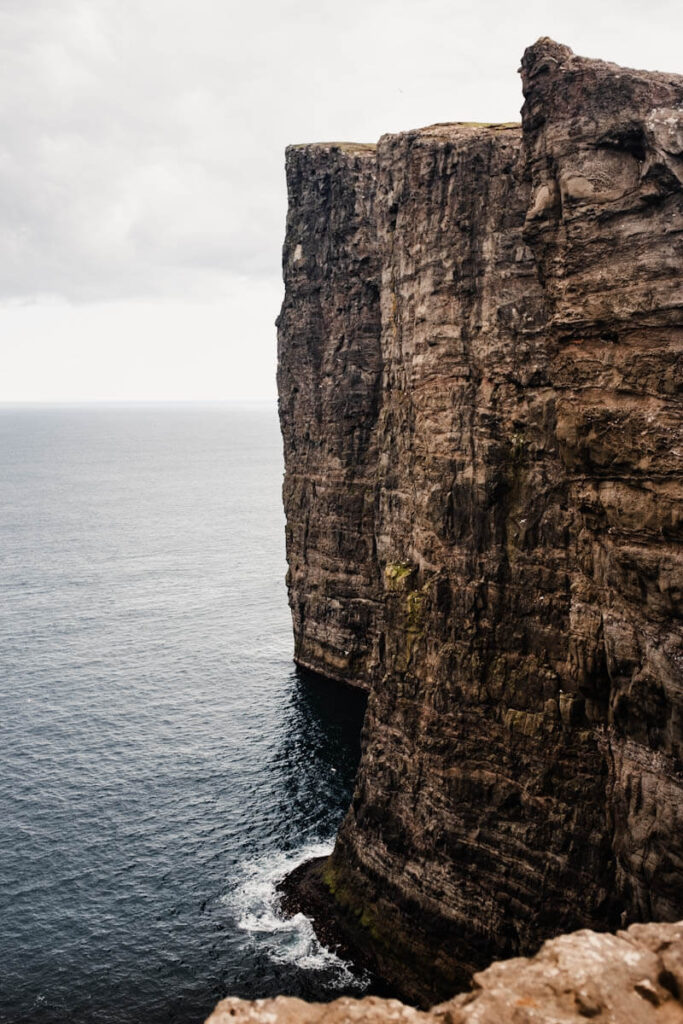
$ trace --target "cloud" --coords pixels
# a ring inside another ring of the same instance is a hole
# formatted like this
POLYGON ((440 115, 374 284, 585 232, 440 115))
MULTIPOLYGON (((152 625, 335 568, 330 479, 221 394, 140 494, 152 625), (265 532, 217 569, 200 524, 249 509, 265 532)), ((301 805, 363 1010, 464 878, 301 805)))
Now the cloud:
POLYGON ((1 313, 3 333, 0 382, 0 402, 44 402, 266 399, 275 400, 273 316, 280 299, 280 284, 263 277, 242 279, 215 301, 188 302, 171 298, 74 304, 56 301, 6 304, 1 313))
POLYGON ((177 17, 159 28, 151 14, 167 17, 163 5, 90 2, 86 5, 68 0, 50 4, 33 1, 31 5, 3 5, 0 20, 2 74, 0 124, 0 296, 61 295, 77 301, 188 292, 216 291, 219 274, 277 274, 282 218, 281 151, 263 154, 263 140, 252 131, 255 114, 239 96, 241 85, 237 67, 225 68, 191 41, 199 26, 186 33, 177 17))
POLYGON ((327 138, 375 139, 383 132, 441 120, 515 119, 522 100, 516 70, 523 48, 541 34, 551 34, 582 52, 628 63, 676 70, 681 8, 669 2, 596 4, 581 0, 564 7, 534 0, 520 6, 497 0, 346 0, 252 0, 0 0, 0 299, 57 296, 76 302, 220 297, 237 278, 277 280, 285 212, 283 149, 288 142, 327 138))

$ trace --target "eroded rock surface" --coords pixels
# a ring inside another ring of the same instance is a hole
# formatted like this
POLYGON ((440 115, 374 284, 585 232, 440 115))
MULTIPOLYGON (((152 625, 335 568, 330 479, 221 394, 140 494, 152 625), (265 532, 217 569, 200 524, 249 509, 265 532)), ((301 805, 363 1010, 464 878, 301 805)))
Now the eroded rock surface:
POLYGON ((370 997, 360 1000, 344 998, 328 1004, 310 1004, 298 999, 282 997, 252 1002, 232 998, 221 1001, 206 1024, 391 1024, 576 1024, 590 1020, 612 1024, 679 1024, 683 1019, 683 923, 636 925, 615 935, 584 930, 548 941, 534 958, 500 961, 474 977, 472 990, 424 1013, 397 1001, 370 997))
POLYGON ((300 665, 336 679, 367 687, 378 664, 376 617, 379 597, 374 546, 374 476, 377 457, 375 428, 380 399, 381 369, 379 302, 379 266, 374 212, 376 147, 332 144, 289 147, 286 164, 289 204, 283 260, 285 298, 279 320, 278 385, 286 471, 283 495, 287 516, 288 587, 295 635, 295 658, 300 665))
POLYGON ((492 958, 532 952, 546 937, 580 927, 611 928, 638 920, 674 920, 683 914, 682 632, 683 284, 683 77, 634 71, 586 59, 544 38, 523 55, 523 125, 438 125, 381 139, 376 151, 317 145, 287 151, 290 207, 285 255, 286 298, 280 325, 280 396, 287 467, 285 490, 296 659, 328 675, 371 686, 357 790, 323 879, 381 976, 422 1006, 451 993, 492 958))

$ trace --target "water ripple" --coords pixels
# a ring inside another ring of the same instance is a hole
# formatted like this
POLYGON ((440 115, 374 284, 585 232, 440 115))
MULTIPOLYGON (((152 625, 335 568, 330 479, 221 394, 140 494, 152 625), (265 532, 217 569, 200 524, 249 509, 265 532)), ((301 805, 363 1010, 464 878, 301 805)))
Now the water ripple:
POLYGON ((291 628, 285 593, 280 441, 274 409, 187 407, 0 410, 0 700, 0 1022, 13 1024, 197 1022, 224 993, 264 997, 281 991, 320 999, 359 988, 345 966, 317 947, 304 919, 285 926, 268 902, 273 873, 334 833, 349 797, 357 760, 362 697, 300 677, 291 668, 291 628), (244 892, 261 883, 261 910, 245 911, 244 892), (252 912, 264 924, 272 910, 271 930, 240 927, 252 912))

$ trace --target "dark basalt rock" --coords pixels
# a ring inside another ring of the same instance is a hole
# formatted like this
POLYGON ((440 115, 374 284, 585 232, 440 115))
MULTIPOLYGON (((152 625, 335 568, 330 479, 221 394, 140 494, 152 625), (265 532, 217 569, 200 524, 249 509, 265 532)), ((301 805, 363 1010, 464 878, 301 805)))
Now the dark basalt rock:
POLYGON ((682 342, 683 336, 683 78, 587 60, 544 38, 524 53, 522 125, 441 125, 381 138, 377 148, 332 144, 288 149, 289 213, 284 255, 286 294, 279 326, 279 389, 286 462, 285 499, 290 592, 298 662, 328 676, 371 688, 356 793, 324 875, 330 895, 352 924, 350 936, 381 952, 382 975, 407 997, 428 1006, 493 958, 532 952, 547 937, 582 927, 605 929, 635 921, 683 917, 683 631, 682 342))
POLYGON ((374 545, 374 476, 378 455, 375 430, 380 400, 381 358, 379 304, 379 265, 375 224, 375 147, 347 144, 289 147, 286 158, 289 205, 283 263, 286 293, 279 320, 278 385, 286 471, 283 494, 287 517, 288 586, 295 634, 295 659, 300 666, 333 678, 366 687, 372 680, 378 663, 376 617, 380 599, 374 545))

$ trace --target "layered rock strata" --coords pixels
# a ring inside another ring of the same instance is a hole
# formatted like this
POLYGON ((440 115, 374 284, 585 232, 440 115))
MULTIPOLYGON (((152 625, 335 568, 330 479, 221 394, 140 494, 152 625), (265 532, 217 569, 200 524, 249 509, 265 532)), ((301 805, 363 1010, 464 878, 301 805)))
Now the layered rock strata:
POLYGON ((287 517, 288 586, 295 636, 295 659, 300 665, 330 677, 368 687, 379 664, 376 623, 379 599, 374 542, 374 477, 377 460, 376 423, 380 401, 381 369, 379 291, 379 258, 374 215, 376 146, 340 144, 289 147, 286 164, 289 203, 283 261, 285 297, 278 323, 278 391, 286 470, 283 494, 287 517))
POLYGON ((376 150, 332 145, 290 148, 287 158, 290 205, 285 253, 286 294, 279 334, 279 387, 286 461, 285 504, 297 660, 328 676, 371 687, 357 789, 323 880, 383 976, 423 1006, 450 993, 491 958, 530 952, 547 936, 581 927, 605 928, 637 920, 672 920, 683 915, 683 834, 682 425, 683 77, 629 70, 577 57, 551 40, 541 40, 524 54, 522 126, 443 124, 382 138, 376 150))
POLYGON ((397 1001, 370 997, 360 1000, 341 998, 329 1004, 310 1004, 298 999, 281 997, 253 1002, 232 998, 220 1002, 206 1024, 394 1024, 571 1024, 578 1024, 590 1019, 618 1024, 681 1024, 683 1020, 683 923, 634 925, 626 932, 599 934, 586 930, 548 941, 533 959, 501 960, 473 978, 472 990, 424 1013, 397 1001))

